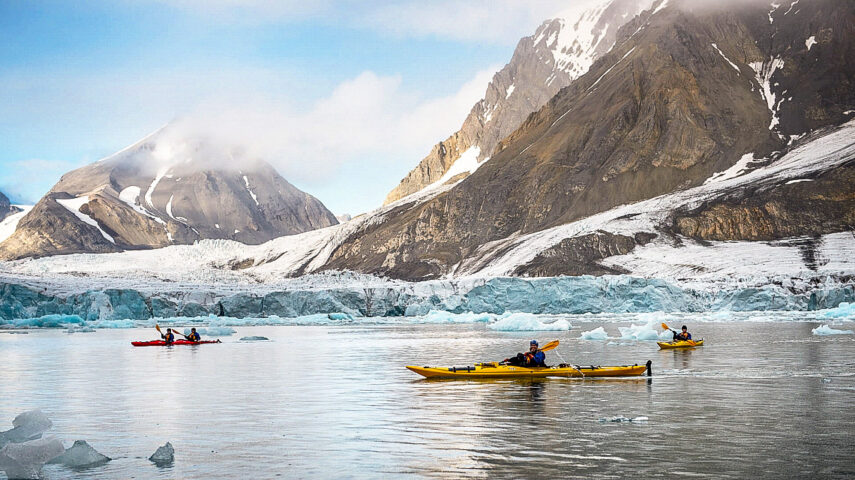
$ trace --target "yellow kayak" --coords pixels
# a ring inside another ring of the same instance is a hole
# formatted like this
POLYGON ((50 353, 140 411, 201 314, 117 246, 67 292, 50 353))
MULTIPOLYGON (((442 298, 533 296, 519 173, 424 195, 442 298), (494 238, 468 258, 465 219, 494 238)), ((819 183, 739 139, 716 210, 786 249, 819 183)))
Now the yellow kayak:
POLYGON ((457 367, 433 367, 405 366, 409 370, 428 378, 533 378, 556 377, 612 377, 641 376, 647 371, 649 376, 651 363, 649 360, 647 364, 641 365, 609 366, 573 366, 565 364, 549 367, 538 367, 532 368, 509 365, 502 365, 497 362, 479 363, 473 366, 457 367))
POLYGON ((703 346, 704 340, 703 339, 696 341, 683 341, 661 342, 657 342, 661 350, 662 349, 688 348, 703 346))

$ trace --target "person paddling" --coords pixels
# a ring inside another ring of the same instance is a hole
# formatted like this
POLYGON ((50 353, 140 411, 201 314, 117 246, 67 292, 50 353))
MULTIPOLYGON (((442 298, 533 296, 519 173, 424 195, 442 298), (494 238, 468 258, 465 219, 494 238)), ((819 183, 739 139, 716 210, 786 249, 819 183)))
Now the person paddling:
POLYGON ((174 341, 174 335, 171 328, 167 328, 166 332, 165 334, 161 334, 162 339, 164 340, 167 345, 171 345, 174 341))
POLYGON ((192 327, 189 335, 184 335, 187 340, 195 342, 199 342, 201 339, 200 334, 197 332, 195 327, 192 327))
POLYGON ((676 332, 673 332, 673 341, 687 341, 692 340, 692 336, 687 330, 687 326, 683 325, 680 333, 676 332))
POLYGON ((545 353, 539 349, 538 341, 531 339, 529 352, 524 353, 519 353, 514 357, 505 359, 504 362, 515 366, 534 367, 546 367, 545 360, 545 353))

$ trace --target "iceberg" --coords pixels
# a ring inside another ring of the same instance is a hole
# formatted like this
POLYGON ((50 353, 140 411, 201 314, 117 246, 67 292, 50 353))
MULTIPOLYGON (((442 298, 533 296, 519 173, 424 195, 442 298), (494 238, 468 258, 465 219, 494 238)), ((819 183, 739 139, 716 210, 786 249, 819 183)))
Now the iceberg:
POLYGON ((851 318, 855 319, 855 303, 841 302, 836 308, 824 310, 820 313, 823 318, 836 319, 840 319, 851 318))
POLYGON ((61 464, 67 467, 74 468, 79 468, 92 466, 101 464, 111 460, 110 458, 98 452, 85 441, 81 440, 76 440, 72 446, 63 453, 47 462, 51 464, 61 464))
POLYGON ((840 335, 855 334, 852 330, 846 330, 834 329, 827 325, 820 325, 822 326, 812 329, 812 334, 821 336, 828 335, 840 335))
POLYGON ((493 317, 492 315, 483 313, 479 314, 469 312, 456 314, 445 311, 435 310, 431 310, 421 318, 420 323, 433 323, 440 324, 447 323, 451 324, 474 323, 485 323, 490 321, 493 317))
POLYGON ((14 428, 0 433, 0 448, 9 443, 20 443, 40 438, 44 432, 52 427, 52 422, 40 409, 23 412, 14 418, 12 424, 14 428))
POLYGON ((174 449, 170 442, 167 442, 165 445, 158 447, 154 454, 149 457, 149 460, 159 465, 172 463, 174 460, 174 449))
MULTIPOLYGON (((201 335, 212 336, 229 336, 237 332, 236 330, 230 327, 224 326, 211 326, 213 327, 201 328, 197 328, 197 332, 201 335)), ((189 335, 191 331, 190 328, 184 328, 184 335, 189 335)))
POLYGON ((597 328, 589 331, 583 332, 580 337, 580 339, 589 340, 604 340, 608 339, 608 335, 603 327, 597 327, 597 328))
POLYGON ((43 465, 51 459, 63 453, 65 449, 60 441, 54 438, 42 438, 22 443, 11 443, 0 449, 0 469, 4 471, 9 479, 38 479, 43 465))
POLYGON ((570 323, 564 319, 559 319, 550 323, 541 322, 537 317, 531 314, 517 312, 503 315, 494 322, 487 325, 488 329, 499 331, 566 331, 571 329, 570 323))
POLYGON ((640 325, 631 324, 629 327, 617 327, 621 334, 621 338, 625 340, 639 340, 648 341, 669 340, 673 338, 672 332, 666 330, 660 333, 657 329, 658 323, 655 318, 649 318, 646 324, 640 325))
POLYGON ((77 315, 50 314, 39 317, 31 318, 10 319, 7 324, 14 328, 64 328, 70 325, 78 325, 84 323, 82 318, 77 315))
POLYGON ((269 341, 269 338, 261 336, 248 336, 240 338, 240 341, 246 341, 244 342, 255 341, 269 341))

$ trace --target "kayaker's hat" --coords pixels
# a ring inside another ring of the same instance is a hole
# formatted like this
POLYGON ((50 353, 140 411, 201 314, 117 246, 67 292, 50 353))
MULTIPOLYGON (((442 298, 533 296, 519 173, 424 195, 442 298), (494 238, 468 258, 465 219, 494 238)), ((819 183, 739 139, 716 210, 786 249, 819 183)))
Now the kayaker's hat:
POLYGON ((535 340, 531 340, 530 345, 537 346, 538 346, 538 342, 535 340))
POLYGON ((686 325, 683 325, 682 328, 682 330, 687 330, 687 329, 686 325))

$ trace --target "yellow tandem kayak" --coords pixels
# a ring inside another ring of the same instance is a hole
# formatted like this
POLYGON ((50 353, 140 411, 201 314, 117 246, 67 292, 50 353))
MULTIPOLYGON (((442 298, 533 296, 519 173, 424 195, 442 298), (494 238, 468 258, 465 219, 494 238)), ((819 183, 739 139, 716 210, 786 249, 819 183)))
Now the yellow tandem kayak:
POLYGON ((639 365, 611 366, 573 366, 565 364, 549 367, 538 367, 532 368, 509 365, 502 365, 497 362, 479 363, 473 366, 457 367, 433 367, 405 366, 409 370, 428 378, 533 378, 556 377, 614 377, 641 376, 647 371, 649 376, 651 363, 649 360, 647 364, 639 365))
POLYGON ((704 340, 703 339, 696 341, 683 341, 661 342, 657 342, 661 350, 662 349, 688 348, 699 346, 703 346, 704 340))

